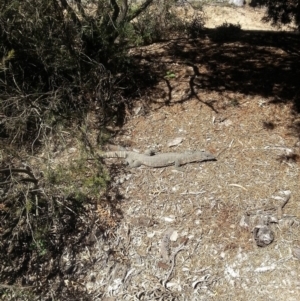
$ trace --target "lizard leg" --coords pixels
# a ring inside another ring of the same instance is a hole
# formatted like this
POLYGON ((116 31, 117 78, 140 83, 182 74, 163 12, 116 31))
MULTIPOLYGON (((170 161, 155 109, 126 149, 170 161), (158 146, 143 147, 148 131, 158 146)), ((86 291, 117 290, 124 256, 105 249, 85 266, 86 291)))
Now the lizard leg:
POLYGON ((128 165, 133 168, 136 168, 142 165, 143 164, 139 161, 137 160, 129 160, 131 161, 127 161, 128 165))

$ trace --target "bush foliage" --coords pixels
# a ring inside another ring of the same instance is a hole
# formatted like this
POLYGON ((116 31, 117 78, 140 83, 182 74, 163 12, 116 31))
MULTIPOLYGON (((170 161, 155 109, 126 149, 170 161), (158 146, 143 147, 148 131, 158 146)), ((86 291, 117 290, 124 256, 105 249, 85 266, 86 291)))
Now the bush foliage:
POLYGON ((114 104, 118 90, 115 84, 115 79, 107 69, 109 59, 113 60, 121 55, 122 51, 117 49, 113 43, 109 44, 111 37, 102 32, 96 18, 83 14, 79 18, 78 10, 74 9, 65 1, 30 0, 20 1, 16 0, 9 5, 2 5, 0 12, 0 26, 1 30, 0 49, 0 55, 3 59, 0 68, 0 88, 1 100, 0 109, 3 118, 0 134, 10 138, 10 142, 32 141, 59 121, 77 118, 98 102, 105 110, 114 104))
POLYGON ((51 299, 71 298, 63 278, 67 274, 75 280, 78 275, 73 269, 77 250, 85 247, 90 238, 89 234, 96 227, 100 232, 115 224, 116 208, 111 202, 103 204, 101 197, 109 185, 109 177, 98 160, 89 161, 91 154, 86 153, 87 149, 92 153, 84 123, 89 112, 97 110, 98 126, 114 118, 118 109, 124 105, 125 95, 123 91, 134 85, 134 72, 139 68, 132 66, 126 54, 130 46, 153 42, 166 37, 181 24, 170 9, 173 1, 147 0, 138 5, 128 5, 128 0, 51 0, 5 0, 0 3, 0 200, 0 262, 0 280, 5 286, 0 288, 0 298, 12 299, 33 300, 33 295, 51 299), (77 134, 80 141, 85 143, 84 155, 76 161, 53 164, 52 156, 53 144, 66 144, 65 140, 59 138, 62 130, 77 134), (48 159, 37 166, 30 166, 26 160, 38 152, 48 159), (73 260, 71 266, 61 265, 66 255, 73 260), (17 282, 21 283, 22 289, 18 290, 17 282), (124 77, 127 81, 124 86, 124 77))
POLYGON ((120 81, 120 75, 130 68, 126 57, 128 46, 150 43, 169 36, 170 31, 178 29, 182 24, 176 16, 170 9, 174 3, 170 0, 147 0, 138 5, 128 5, 128 0, 115 1, 99 0, 82 1, 78 0, 14 0, 0 4, 0 57, 2 61, 0 65, 0 109, 2 120, 0 127, 0 137, 9 138, 10 143, 23 141, 38 142, 43 135, 50 128, 61 122, 80 120, 87 111, 96 107, 100 107, 102 121, 114 114, 117 108, 122 102, 121 90, 116 83, 120 81))
POLYGON ((274 25, 289 24, 294 22, 296 26, 300 29, 300 0, 288 0, 290 1, 282 0, 252 0, 250 5, 255 6, 266 6, 267 10, 266 15, 264 19, 266 21, 272 21, 274 25))

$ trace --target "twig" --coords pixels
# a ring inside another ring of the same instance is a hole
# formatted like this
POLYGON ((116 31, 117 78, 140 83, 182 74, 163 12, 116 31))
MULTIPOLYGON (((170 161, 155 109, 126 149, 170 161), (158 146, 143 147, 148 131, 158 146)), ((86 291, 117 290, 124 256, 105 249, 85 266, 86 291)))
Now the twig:
POLYGON ((1 284, 0 282, 0 286, 1 288, 12 289, 27 289, 35 287, 33 286, 23 286, 13 285, 1 284))
POLYGON ((288 202, 291 196, 291 193, 288 193, 285 198, 284 201, 280 207, 283 209, 284 207, 288 202))
MULTIPOLYGON (((18 181, 27 182, 31 182, 35 184, 37 184, 37 181, 35 179, 27 178, 23 178, 25 179, 21 179, 18 181)), ((4 182, 0 182, 0 186, 7 185, 7 184, 11 184, 14 182, 12 181, 8 181, 4 182)))
POLYGON ((39 215, 38 208, 38 198, 36 194, 35 197, 36 205, 35 203, 36 207, 36 217, 40 216, 39 215))
POLYGON ((163 281, 163 285, 166 289, 166 284, 168 281, 173 271, 175 264, 175 258, 177 254, 181 251, 185 249, 185 247, 186 241, 184 242, 178 247, 174 250, 174 252, 171 257, 171 261, 172 263, 171 268, 169 272, 166 277, 167 278, 163 281))
POLYGON ((282 219, 283 213, 283 209, 290 199, 291 195, 291 192, 287 193, 284 199, 282 204, 281 204, 277 207, 259 208, 255 209, 251 209, 246 212, 247 215, 253 215, 257 213, 255 212, 261 211, 265 211, 263 212, 270 211, 276 211, 277 209, 277 216, 278 220, 282 219))
MULTIPOLYGON (((34 153, 34 149, 33 148, 35 143, 39 137, 42 129, 42 123, 39 127, 38 133, 36 137, 32 143, 31 147, 32 153, 33 155, 34 153)), ((38 111, 37 110, 36 108, 35 110, 38 114, 39 115, 40 115, 38 111)))
POLYGON ((26 220, 27 224, 30 229, 32 238, 37 248, 38 246, 38 245, 35 239, 33 230, 31 225, 29 216, 29 212, 27 204, 29 202, 27 197, 28 195, 28 189, 25 194, 23 191, 23 193, 25 198, 25 202, 26 202, 25 206, 24 206, 26 210, 26 220))
POLYGON ((191 191, 192 192, 187 191, 179 194, 184 195, 197 195, 205 193, 207 191, 202 190, 200 191, 193 192, 191 191))
POLYGON ((282 219, 283 213, 283 209, 286 204, 287 204, 290 199, 291 195, 290 191, 286 196, 282 204, 278 206, 277 211, 277 217, 279 220, 282 219))
POLYGON ((30 181, 36 184, 38 184, 38 180, 34 175, 30 167, 28 166, 27 165, 25 169, 17 168, 12 168, 0 169, 0 173, 4 173, 5 174, 9 173, 11 175, 13 173, 25 173, 31 177, 32 178, 26 178, 21 180, 24 181, 30 181))
POLYGON ((217 159, 219 159, 219 156, 226 150, 231 147, 231 145, 233 141, 234 140, 232 140, 229 146, 230 147, 226 147, 221 150, 216 156, 217 159))
POLYGON ((241 185, 232 183, 233 184, 228 184, 228 186, 232 186, 240 188, 246 191, 248 190, 242 186, 241 185))
POLYGON ((71 212, 76 215, 76 213, 71 209, 67 206, 65 205, 61 202, 57 200, 55 201, 57 202, 61 205, 63 206, 71 212))

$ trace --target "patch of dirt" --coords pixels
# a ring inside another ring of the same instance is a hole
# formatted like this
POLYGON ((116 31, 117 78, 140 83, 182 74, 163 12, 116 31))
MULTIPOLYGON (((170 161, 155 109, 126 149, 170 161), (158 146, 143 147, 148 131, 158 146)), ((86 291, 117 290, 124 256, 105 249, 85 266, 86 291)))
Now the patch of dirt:
MULTIPOLYGON (((299 160, 282 159, 291 151, 299 156, 299 140, 290 133, 287 120, 290 115, 291 105, 270 105, 262 97, 233 94, 226 91, 220 93, 201 92, 196 95, 207 100, 214 99, 218 114, 195 98, 183 104, 171 103, 167 106, 160 107, 157 111, 153 108, 147 116, 136 116, 129 120, 125 127, 126 135, 118 137, 120 141, 129 139, 134 142, 133 148, 143 151, 148 148, 155 148, 161 152, 175 151, 182 152, 188 149, 205 149, 219 155, 218 161, 185 165, 183 174, 170 167, 159 169, 142 168, 125 171, 129 177, 122 185, 122 190, 126 199, 122 207, 124 211, 124 219, 121 226, 115 234, 119 240, 119 249, 123 251, 124 258, 114 267, 112 272, 101 266, 102 274, 95 264, 96 277, 94 289, 103 283, 103 275, 121 273, 111 279, 107 285, 102 288, 105 295, 112 295, 119 299, 132 300, 133 296, 145 296, 139 300, 155 300, 156 295, 168 300, 270 300, 270 291, 276 300, 297 300, 299 296, 299 283, 298 262, 292 255, 293 248, 299 244, 300 225, 299 160), (267 216, 277 217, 277 209, 283 197, 282 192, 287 190, 291 191, 292 196, 284 211, 283 218, 270 226, 275 234, 275 241, 266 248, 261 248, 256 245, 251 230, 259 223, 239 225, 249 210, 255 212, 256 217, 267 216), (166 283, 167 275, 172 268, 172 263, 166 262, 162 265, 160 247, 165 231, 170 228, 176 229, 180 238, 170 246, 170 252, 174 251, 183 239, 189 239, 184 248, 177 256, 176 264, 172 275, 166 283), (167 145, 168 141, 180 136, 184 138, 183 144, 171 150, 167 145), (264 126, 264 120, 276 120, 276 126, 272 131, 264 126), (232 105, 232 99, 241 100, 241 104, 237 106, 232 105), (285 290, 284 297, 281 290, 285 290)), ((171 87, 176 87, 176 80, 171 87)))
POLYGON ((253 8, 247 5, 241 7, 223 6, 209 5, 205 5, 203 9, 204 13, 208 18, 205 24, 205 27, 210 28, 215 28, 222 25, 223 23, 240 24, 243 30, 251 30, 274 31, 282 30, 285 31, 294 31, 295 27, 290 25, 286 26, 276 27, 272 26, 270 22, 261 22, 265 14, 266 10, 265 8, 253 8))
MULTIPOLYGON (((160 79, 138 102, 114 143, 142 152, 151 148, 159 152, 182 152, 189 150, 206 149, 217 156, 217 161, 187 164, 182 173, 171 167, 155 169, 144 167, 126 170, 111 180, 120 188, 124 198, 122 206, 124 218, 114 234, 116 239, 109 242, 99 241, 98 247, 89 256, 105 257, 104 261, 96 261, 85 284, 88 293, 97 300, 299 300, 300 294, 299 260, 294 256, 300 243, 300 187, 299 176, 300 166, 299 115, 296 110, 299 97, 298 81, 299 77, 299 43, 290 36, 273 35, 248 31, 242 33, 234 40, 215 42, 209 30, 205 38, 200 40, 177 40, 139 48, 132 51, 132 57, 156 69, 160 79), (274 234, 275 240, 266 247, 258 247, 253 232, 255 227, 259 227, 263 224, 274 234), (171 148, 168 143, 179 137, 183 138, 182 143, 171 148), (292 196, 283 208, 283 203, 288 193, 292 196), (110 250, 105 256, 102 250, 110 250)), ((217 14, 207 13, 215 18, 207 23, 213 26, 232 20, 242 23, 242 18, 237 19, 236 14, 247 16, 243 9, 220 8, 217 14)), ((265 24, 257 22, 263 11, 251 11, 257 17, 251 22, 244 20, 248 29, 254 24, 256 30, 266 28, 265 24)), ((120 164, 118 169, 124 168, 120 159, 105 159, 107 164, 120 164)))

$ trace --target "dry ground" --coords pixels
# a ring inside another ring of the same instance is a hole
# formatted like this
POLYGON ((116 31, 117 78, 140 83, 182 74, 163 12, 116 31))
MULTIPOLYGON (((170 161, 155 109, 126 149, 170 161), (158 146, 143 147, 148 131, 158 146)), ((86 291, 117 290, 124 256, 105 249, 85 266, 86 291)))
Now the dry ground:
MULTIPOLYGON (((87 277, 76 282, 64 281, 67 287, 75 286, 86 292, 87 299, 112 301, 119 300, 273 300, 297 301, 300 297, 300 273, 296 247, 300 245, 300 161, 300 118, 296 108, 300 98, 299 84, 299 38, 293 34, 263 33, 255 30, 275 30, 269 25, 259 21, 263 14, 262 10, 208 7, 206 16, 213 16, 206 21, 209 29, 202 38, 194 40, 180 39, 133 49, 130 55, 151 72, 141 75, 148 78, 151 86, 136 100, 133 109, 128 104, 128 113, 126 122, 113 142, 118 145, 142 152, 150 148, 160 152, 206 149, 217 155, 217 161, 187 164, 182 173, 171 167, 155 169, 148 168, 126 169, 119 159, 108 159, 104 161, 116 172, 111 184, 120 190, 119 204, 123 214, 120 224, 106 233, 110 239, 95 237, 98 241, 94 247, 88 247, 79 256, 82 267, 93 264, 87 277), (266 247, 257 247, 252 232, 253 228, 261 224, 263 219, 274 233, 275 240, 266 247), (229 39, 215 40, 216 34, 213 27, 225 23, 238 23, 246 30, 229 39), (292 196, 281 213, 279 209, 288 191, 292 196), (183 141, 172 148, 167 145, 178 137, 183 141)), ((110 212, 100 209, 99 214, 100 219, 108 219, 114 226, 110 212)))
POLYGON ((264 11, 252 10, 252 14, 242 9, 215 8, 217 17, 207 23, 213 25, 236 19, 236 14, 244 17, 237 19, 244 29, 243 20, 248 30, 240 35, 233 41, 218 43, 212 39, 209 31, 205 38, 197 40, 177 40, 132 50, 132 57, 157 70, 161 79, 140 98, 114 142, 119 145, 142 152, 150 148, 160 152, 206 149, 217 155, 217 161, 188 164, 181 173, 172 167, 156 169, 142 167, 137 169, 123 169, 118 159, 108 159, 105 163, 123 171, 113 179, 113 184, 119 187, 124 197, 121 206, 124 216, 114 235, 115 239, 108 242, 99 241, 99 246, 88 255, 98 259, 85 283, 88 293, 98 300, 300 300, 300 271, 295 247, 300 246, 300 164, 299 115, 296 110, 299 99, 299 46, 292 36, 251 31, 251 22, 258 29, 275 30, 268 25, 257 22, 257 15, 262 16, 264 11), (263 219, 271 220, 268 225, 275 235, 274 242, 266 247, 257 247, 252 231, 263 219), (292 196, 281 214, 278 210, 289 191, 292 196), (182 138, 182 142, 172 148, 167 145, 176 138, 182 138))
POLYGON ((266 23, 261 21, 264 16, 265 12, 265 8, 253 8, 247 5, 243 7, 235 7, 235 8, 231 6, 227 7, 223 7, 212 5, 206 5, 203 10, 207 17, 208 17, 204 27, 210 28, 214 28, 223 24, 224 22, 236 24, 240 24, 244 30, 264 30, 277 31, 279 30, 290 31, 294 29, 294 27, 289 25, 278 28, 276 27, 272 27, 270 23, 266 23))

